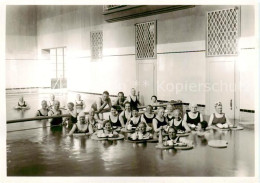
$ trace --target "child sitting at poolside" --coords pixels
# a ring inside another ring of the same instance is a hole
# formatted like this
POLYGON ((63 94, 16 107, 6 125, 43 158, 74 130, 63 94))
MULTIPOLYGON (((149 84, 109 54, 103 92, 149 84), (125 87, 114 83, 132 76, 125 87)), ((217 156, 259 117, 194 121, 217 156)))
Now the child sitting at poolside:
POLYGON ((36 116, 48 116, 48 108, 47 103, 44 99, 41 103, 42 108, 38 110, 37 111, 36 116))
POLYGON ((135 140, 136 140, 139 139, 137 140, 149 139, 153 137, 153 135, 149 132, 147 132, 147 124, 145 122, 141 122, 136 129, 134 133, 130 135, 130 139, 135 140))
POLYGON ((71 135, 74 133, 79 133, 92 134, 93 132, 91 125, 90 126, 88 122, 86 122, 85 117, 85 116, 84 112, 81 112, 78 116, 78 120, 76 124, 74 124, 71 130, 68 135, 70 136, 71 135))
POLYGON ((111 137, 109 138, 113 137, 117 137, 119 136, 117 132, 115 131, 113 131, 112 124, 109 120, 105 120, 107 121, 104 121, 104 126, 102 131, 98 131, 97 136, 98 137, 100 138, 111 137))
POLYGON ((63 123, 64 124, 65 124, 68 129, 69 125, 77 123, 77 113, 75 109, 74 108, 74 103, 70 102, 67 104, 67 111, 66 109, 65 114, 69 114, 72 116, 70 117, 65 117, 63 123))
POLYGON ((17 106, 13 107, 16 109, 30 109, 30 108, 26 101, 25 101, 23 96, 20 96, 19 100, 18 101, 17 106))

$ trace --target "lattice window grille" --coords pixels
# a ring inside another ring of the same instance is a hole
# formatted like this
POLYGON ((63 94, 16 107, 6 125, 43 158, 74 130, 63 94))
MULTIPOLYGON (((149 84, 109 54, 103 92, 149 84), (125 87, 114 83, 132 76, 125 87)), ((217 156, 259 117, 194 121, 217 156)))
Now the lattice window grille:
POLYGON ((238 8, 233 8, 235 9, 217 10, 219 11, 208 12, 207 15, 207 56, 212 56, 233 55, 237 55, 238 53, 238 47, 239 25, 239 12, 238 8))
POLYGON ((153 21, 149 22, 136 24, 135 28, 135 32, 136 40, 135 38, 136 54, 136 59, 147 59, 156 58, 156 21, 153 21))
POLYGON ((103 32, 101 31, 95 31, 90 33, 91 41, 91 58, 93 59, 97 59, 102 58, 103 44, 103 32))

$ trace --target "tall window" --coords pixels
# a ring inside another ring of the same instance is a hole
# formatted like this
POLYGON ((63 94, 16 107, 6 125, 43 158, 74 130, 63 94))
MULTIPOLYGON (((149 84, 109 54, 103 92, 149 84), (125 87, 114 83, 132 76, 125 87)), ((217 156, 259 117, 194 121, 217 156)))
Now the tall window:
POLYGON ((57 47, 59 48, 43 49, 42 51, 42 55, 46 58, 50 60, 50 67, 49 71, 51 75, 51 88, 56 88, 54 89, 61 88, 65 88, 67 87, 66 72, 66 48, 64 47, 57 47))
POLYGON ((102 54, 103 50, 103 32, 101 31, 94 31, 90 33, 91 52, 91 56, 92 60, 98 59, 102 58, 103 52, 102 54))
POLYGON ((232 55, 237 55, 238 53, 238 48, 239 26, 239 11, 238 7, 233 9, 229 9, 209 12, 207 14, 207 56, 211 56, 232 55))
POLYGON ((135 25, 135 39, 136 55, 136 59, 149 59, 156 58, 156 21, 150 21, 152 22, 139 23, 135 25))
POLYGON ((52 78, 57 78, 55 79, 61 78, 65 78, 65 69, 66 71, 65 62, 65 52, 66 48, 62 47, 60 48, 54 48, 50 49, 50 56, 52 67, 52 71, 53 75, 52 78))

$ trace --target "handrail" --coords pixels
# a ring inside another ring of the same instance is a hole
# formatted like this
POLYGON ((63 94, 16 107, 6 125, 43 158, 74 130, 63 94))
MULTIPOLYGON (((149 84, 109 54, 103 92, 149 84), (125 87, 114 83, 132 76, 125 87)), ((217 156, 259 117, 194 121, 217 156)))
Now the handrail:
MULTIPOLYGON (((40 116, 28 118, 18 119, 11 120, 7 120, 6 124, 9 124, 21 122, 25 122, 37 120, 49 119, 54 118, 67 117, 71 117, 71 115, 69 114, 62 114, 64 115, 60 115, 46 116, 40 116)), ((101 113, 105 113, 110 111, 109 109, 105 109, 100 112, 95 112, 96 114, 101 113)), ((89 112, 85 112, 84 111, 85 115, 89 114, 89 112)))
MULTIPOLYGON (((62 114, 64 115, 44 116, 40 116, 28 118, 18 119, 11 120, 7 120, 6 124, 11 124, 13 123, 24 122, 38 120, 49 119, 53 118, 66 117, 71 117, 71 115, 69 114, 62 114)), ((173 103, 171 102, 169 103, 160 104, 156 105, 152 105, 152 107, 163 107, 168 105, 169 104, 178 105, 183 103, 173 103)), ((110 112, 110 110, 109 109, 105 109, 100 112, 95 112, 96 114, 110 112)), ((142 109, 147 107, 145 106, 142 106, 138 107, 138 109, 142 109)), ((85 112, 84 111, 85 115, 89 114, 89 112, 85 112)), ((141 114, 144 112, 139 113, 141 114)))
MULTIPOLYGON (((183 103, 178 103, 168 102, 166 103, 155 105, 150 105, 153 107, 163 107, 168 105, 169 104, 175 105, 179 105, 183 103)), ((142 109, 148 107, 146 106, 139 106, 138 109, 142 109)))

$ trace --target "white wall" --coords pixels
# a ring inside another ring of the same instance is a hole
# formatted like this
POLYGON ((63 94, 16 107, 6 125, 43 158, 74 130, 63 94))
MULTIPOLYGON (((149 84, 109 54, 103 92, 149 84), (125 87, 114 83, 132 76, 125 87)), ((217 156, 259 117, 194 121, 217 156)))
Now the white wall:
MULTIPOLYGON (((102 13, 102 6, 36 6, 37 18, 37 27, 36 31, 37 39, 37 46, 33 46, 30 50, 37 48, 38 58, 42 60, 41 53, 42 49, 65 46, 67 47, 68 88, 72 90, 101 93, 104 90, 108 90, 111 94, 115 94, 119 91, 123 91, 127 94, 134 85, 136 78, 135 43, 135 23, 157 20, 157 83, 164 81, 167 83, 202 83, 206 81, 206 61, 205 50, 206 12, 209 11, 230 8, 235 6, 197 6, 194 8, 124 21, 112 23, 105 22, 102 13), (96 30, 103 30, 104 41, 103 48, 104 59, 97 61, 91 61, 90 56, 90 32, 96 30)), ((7 67, 18 72, 15 76, 23 76, 18 69, 26 64, 29 73, 34 73, 17 82, 10 72, 7 78, 10 87, 36 85, 47 85, 47 80, 40 83, 35 81, 41 78, 40 74, 44 71, 37 72, 36 65, 30 61, 21 63, 7 60, 7 67), (31 76, 36 76, 33 81, 31 76)), ((255 40, 254 23, 254 11, 253 7, 247 6, 241 6, 241 44, 243 48, 255 47, 251 40, 255 40)), ((158 98, 163 100, 176 99, 180 99, 186 102, 195 102, 201 104, 206 104, 205 92, 191 92, 185 91, 177 93, 173 93, 168 90, 164 91, 157 85, 157 90, 158 98)), ((239 64, 247 66, 241 67, 240 76, 240 86, 244 86, 249 78, 255 78, 252 71, 255 67, 255 61, 253 57, 249 56, 252 50, 242 49, 239 59, 239 64)), ((240 108, 247 109, 254 109, 254 95, 249 94, 241 87, 240 96, 240 108)), ((9 46, 9 56, 17 55, 18 51, 9 46)), ((10 37, 6 40, 10 42, 16 40, 19 44, 21 41, 14 36, 10 37)), ((254 88, 254 82, 250 82, 248 88, 252 91, 254 88)), ((10 15, 10 23, 15 17, 10 15)), ((12 59, 18 60, 20 56, 16 56, 12 59)), ((24 47, 22 44, 17 47, 24 47)), ((27 11, 34 11, 33 9, 27 11)))

